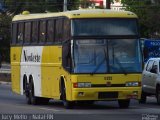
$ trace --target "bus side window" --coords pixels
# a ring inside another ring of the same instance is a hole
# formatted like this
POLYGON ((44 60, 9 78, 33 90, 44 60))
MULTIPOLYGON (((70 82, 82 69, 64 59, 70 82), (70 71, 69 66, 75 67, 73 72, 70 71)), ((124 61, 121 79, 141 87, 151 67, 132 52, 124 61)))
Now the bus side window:
POLYGON ((12 39, 11 44, 16 44, 16 40, 17 32, 17 23, 13 23, 12 26, 12 39))
POLYGON ((65 18, 64 21, 64 33, 63 31, 64 36, 64 40, 69 40, 70 38, 71 29, 70 28, 70 20, 67 18, 65 18))
POLYGON ((38 32, 39 28, 38 25, 39 27, 39 22, 37 21, 33 21, 32 24, 32 41, 30 42, 35 43, 39 42, 38 41, 38 32))
POLYGON ((63 38, 63 18, 58 18, 56 21, 56 31, 55 36, 56 34, 55 39, 56 44, 57 43, 61 43, 63 38))
POLYGON ((31 22, 26 22, 25 25, 25 30, 24 43, 25 43, 29 44, 31 39, 31 22))
POLYGON ((22 44, 24 39, 24 24, 25 23, 22 22, 18 23, 18 30, 17 39, 16 43, 18 44, 22 44))
POLYGON ((41 22, 40 20, 40 28, 39 37, 39 41, 40 43, 44 43, 46 39, 46 20, 42 20, 41 22))
POLYGON ((47 42, 49 43, 53 43, 55 34, 54 33, 54 25, 55 27, 54 22, 55 20, 53 18, 52 20, 48 20, 47 29, 47 42))

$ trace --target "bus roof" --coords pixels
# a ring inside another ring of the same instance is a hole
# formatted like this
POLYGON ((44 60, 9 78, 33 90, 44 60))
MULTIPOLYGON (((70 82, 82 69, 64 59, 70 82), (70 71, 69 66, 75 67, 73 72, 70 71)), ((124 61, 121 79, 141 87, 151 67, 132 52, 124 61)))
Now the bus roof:
POLYGON ((118 11, 103 9, 83 9, 79 10, 76 10, 56 13, 41 13, 31 14, 27 13, 29 14, 26 14, 22 15, 24 14, 17 15, 14 17, 12 21, 26 20, 31 19, 37 19, 50 17, 65 16, 71 19, 74 18, 137 18, 137 15, 131 12, 127 11, 118 11))

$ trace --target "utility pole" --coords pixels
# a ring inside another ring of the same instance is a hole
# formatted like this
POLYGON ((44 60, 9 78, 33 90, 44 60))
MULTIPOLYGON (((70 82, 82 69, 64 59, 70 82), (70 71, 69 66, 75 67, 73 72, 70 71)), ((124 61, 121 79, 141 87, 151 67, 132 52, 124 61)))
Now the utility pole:
POLYGON ((63 11, 67 11, 67 0, 64 0, 63 9, 63 11))
POLYGON ((111 7, 110 8, 111 1, 110 0, 106 0, 106 9, 110 9, 111 7))

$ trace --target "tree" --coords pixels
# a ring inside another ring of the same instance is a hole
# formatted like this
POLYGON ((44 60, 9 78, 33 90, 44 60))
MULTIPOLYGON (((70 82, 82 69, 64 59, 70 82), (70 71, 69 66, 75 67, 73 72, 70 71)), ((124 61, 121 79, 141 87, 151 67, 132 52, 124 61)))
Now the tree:
MULTIPOLYGON (((15 14, 18 14, 25 10, 30 11, 30 13, 35 13, 52 12, 59 12, 63 11, 63 4, 64 0, 6 0, 5 2, 7 9, 8 7, 8 12, 15 14)), ((76 9, 78 8, 78 5, 80 0, 68 0, 68 5, 67 5, 69 10, 76 9)))
MULTIPOLYGON (((152 4, 151 0, 122 0, 122 2, 126 8, 126 10, 132 11, 133 12, 137 14, 139 18, 139 20, 141 31, 140 29, 141 33, 141 37, 158 38, 160 37, 160 15, 159 17, 160 11, 160 4, 152 4)), ((159 2, 158 0, 157 1, 156 3, 160 3, 159 2)))
POLYGON ((0 43, 0 54, 2 57, 2 61, 4 61, 9 62, 10 58, 10 40, 11 36, 10 38, 11 31, 10 33, 10 28, 11 24, 10 26, 11 20, 12 18, 11 17, 4 14, 1 14, 0 17, 0 39, 1 37, 0 41, 1 45, 0 43))

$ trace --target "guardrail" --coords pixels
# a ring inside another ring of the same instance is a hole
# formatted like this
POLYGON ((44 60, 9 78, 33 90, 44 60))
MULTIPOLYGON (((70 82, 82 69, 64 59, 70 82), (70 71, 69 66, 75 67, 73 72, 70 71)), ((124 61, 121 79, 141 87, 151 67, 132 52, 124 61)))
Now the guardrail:
POLYGON ((10 64, 4 64, 6 63, 2 64, 1 68, 0 69, 0 73, 6 73, 10 74, 11 73, 10 64))
POLYGON ((12 72, 8 69, 0 69, 0 73, 6 73, 10 74, 12 72))

